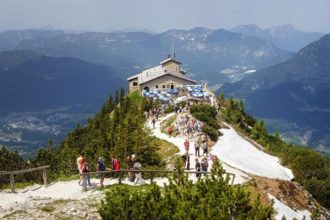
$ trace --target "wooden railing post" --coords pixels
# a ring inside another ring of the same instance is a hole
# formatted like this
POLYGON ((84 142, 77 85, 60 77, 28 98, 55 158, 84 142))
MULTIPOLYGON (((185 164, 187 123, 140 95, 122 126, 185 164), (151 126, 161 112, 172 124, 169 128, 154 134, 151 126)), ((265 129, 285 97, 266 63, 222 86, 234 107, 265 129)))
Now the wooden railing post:
POLYGON ((14 175, 15 174, 10 174, 10 180, 11 192, 13 192, 14 194, 15 190, 14 175))
POLYGON ((155 173, 151 172, 150 184, 152 184, 153 180, 154 174, 155 173))
POLYGON ((43 179, 45 187, 47 187, 48 184, 47 179, 47 169, 45 168, 42 173, 43 177, 43 179))
POLYGON ((123 172, 119 171, 119 184, 123 183, 122 182, 122 173, 123 172))

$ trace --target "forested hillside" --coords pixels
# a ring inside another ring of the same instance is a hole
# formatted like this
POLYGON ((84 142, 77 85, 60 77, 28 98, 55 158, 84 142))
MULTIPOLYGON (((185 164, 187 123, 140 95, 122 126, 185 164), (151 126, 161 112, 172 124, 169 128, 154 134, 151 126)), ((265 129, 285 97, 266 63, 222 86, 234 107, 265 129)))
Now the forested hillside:
POLYGON ((128 155, 135 154, 145 166, 149 167, 156 166, 159 168, 166 166, 159 152, 161 147, 171 147, 170 144, 156 138, 148 135, 148 131, 144 129, 145 117, 143 113, 150 108, 153 104, 135 93, 130 96, 126 95, 124 89, 121 89, 114 98, 110 96, 101 109, 94 117, 89 119, 86 126, 82 126, 78 124, 76 129, 68 134, 67 138, 63 141, 59 147, 49 146, 38 151, 35 157, 31 158, 28 163, 23 161, 18 153, 11 153, 3 148, 2 150, 3 154, 0 161, 2 162, 1 170, 9 170, 18 169, 31 166, 49 165, 51 166, 49 174, 53 179, 59 177, 60 175, 69 176, 77 173, 76 159, 82 152, 88 159, 91 170, 96 170, 96 164, 98 156, 103 156, 106 160, 107 166, 111 166, 111 156, 116 155, 121 163, 121 167, 126 167, 126 158, 128 155), (11 160, 13 157, 16 157, 20 159, 11 160), (8 159, 12 163, 5 163, 8 159))
POLYGON ((242 100, 235 100, 232 98, 226 100, 223 94, 218 98, 223 107, 221 114, 223 119, 232 124, 235 125, 236 129, 242 132, 241 133, 250 137, 261 145, 264 146, 266 151, 280 158, 283 164, 289 167, 293 171, 296 181, 300 183, 323 205, 328 208, 330 207, 330 159, 322 156, 314 150, 308 148, 287 143, 281 139, 278 133, 274 135, 269 134, 262 120, 258 121, 252 116, 245 113, 244 105, 242 100))
MULTIPOLYGON (((145 117, 144 112, 157 104, 142 97, 137 93, 126 95, 124 89, 121 89, 114 98, 110 96, 101 109, 94 117, 89 119, 86 126, 78 125, 76 129, 69 133, 67 137, 58 148, 51 146, 39 150, 36 156, 29 161, 24 162, 17 153, 10 153, 2 147, 1 161, 6 161, 16 158, 17 164, 3 162, 0 169, 11 170, 13 166, 18 169, 22 167, 30 167, 49 164, 51 166, 49 174, 53 180, 61 176, 70 176, 77 173, 76 159, 80 152, 87 156, 91 170, 95 170, 97 157, 102 156, 106 159, 106 163, 110 166, 110 155, 117 155, 121 163, 122 168, 126 167, 125 159, 127 155, 136 154, 146 169, 152 168, 163 169, 165 165, 164 160, 165 156, 159 150, 163 147, 170 148, 171 144, 151 136, 145 126, 145 117)), ((241 100, 225 99, 223 95, 218 98, 222 110, 218 117, 234 126, 243 135, 250 137, 263 146, 267 152, 281 158, 283 164, 288 166, 293 171, 296 181, 300 183, 325 207, 330 208, 329 194, 330 190, 330 161, 312 150, 288 144, 281 140, 278 135, 269 135, 262 121, 258 121, 244 112, 244 105, 241 100)), ((192 109, 193 113, 201 118, 205 110, 204 119, 214 130, 214 112, 206 106, 201 105, 192 109)), ((199 190, 200 185, 194 186, 183 182, 177 186, 179 191, 183 190, 179 201, 185 198, 185 189, 199 190)), ((34 180, 41 177, 29 176, 24 180, 34 180)), ((210 194, 212 190, 228 191, 222 187, 217 189, 210 189, 210 194)), ((230 185, 228 189, 241 194, 240 189, 230 189, 230 185)), ((156 196, 149 191, 143 196, 156 196)), ((267 216, 270 212, 265 210, 267 216)))

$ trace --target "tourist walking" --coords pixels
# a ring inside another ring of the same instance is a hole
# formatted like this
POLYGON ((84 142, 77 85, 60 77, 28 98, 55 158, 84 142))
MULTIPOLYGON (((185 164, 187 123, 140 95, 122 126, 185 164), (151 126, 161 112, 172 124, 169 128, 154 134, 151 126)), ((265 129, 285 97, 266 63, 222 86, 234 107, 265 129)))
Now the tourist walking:
MULTIPOLYGON (((104 163, 103 157, 99 157, 98 160, 97 170, 99 173, 99 171, 101 172, 106 170, 106 167, 104 163)), ((100 175, 100 188, 103 188, 104 186, 104 174, 100 174, 99 177, 100 175)))
POLYGON ((186 139, 185 138, 184 145, 186 152, 189 152, 189 148, 190 144, 188 140, 186 139))
MULTIPOLYGON (((115 154, 114 156, 113 154, 112 159, 112 170, 113 170, 115 171, 120 169, 120 165, 118 160, 115 154)), ((112 174, 112 177, 117 177, 117 172, 116 172, 112 174)))
POLYGON ((198 143, 197 142, 196 140, 194 143, 195 152, 195 156, 198 157, 200 157, 200 147, 198 143))
MULTIPOLYGON (((76 161, 78 172, 79 170, 79 174, 83 173, 81 171, 81 165, 83 157, 83 155, 81 152, 80 154, 76 161)), ((78 184, 80 185, 81 184, 82 176, 81 174, 79 180, 78 184)))
POLYGON ((201 169, 204 174, 205 176, 208 169, 208 161, 206 157, 207 156, 204 156, 201 162, 201 169))
POLYGON ((207 143, 204 141, 203 140, 202 147, 203 151, 203 155, 207 156, 208 154, 208 150, 207 143))
MULTIPOLYGON (((135 177, 134 184, 141 184, 143 183, 142 176, 141 172, 135 172, 135 177)), ((137 171, 141 170, 142 169, 142 165, 141 164, 137 158, 133 159, 135 160, 133 167, 134 170, 137 171)))
MULTIPOLYGON (((83 191, 87 191, 87 184, 88 182, 88 186, 91 187, 90 179, 89 175, 82 175, 82 189, 83 191)), ((88 166, 87 160, 86 157, 83 157, 82 161, 81 159, 81 172, 82 174, 90 172, 88 166)))
POLYGON ((200 170, 201 172, 201 165, 198 158, 196 156, 195 161, 195 168, 196 172, 200 172, 195 174, 197 175, 196 176, 198 180, 200 179, 201 175, 200 170))
MULTIPOLYGON (((133 156, 128 156, 127 159, 127 169, 129 170, 133 170, 134 162, 135 155, 131 155, 133 156)), ((134 182, 135 176, 133 172, 128 172, 128 177, 130 182, 134 182)))

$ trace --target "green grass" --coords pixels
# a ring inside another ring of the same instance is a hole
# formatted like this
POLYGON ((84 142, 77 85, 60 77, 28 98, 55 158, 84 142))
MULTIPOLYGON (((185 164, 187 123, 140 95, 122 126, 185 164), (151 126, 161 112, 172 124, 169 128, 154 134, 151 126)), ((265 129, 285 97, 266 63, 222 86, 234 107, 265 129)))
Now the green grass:
MULTIPOLYGON (((31 186, 35 184, 35 182, 15 182, 15 189, 22 189, 26 187, 31 186)), ((7 184, 3 185, 2 189, 9 189, 11 188, 10 184, 7 184)))
POLYGON ((79 180, 80 176, 79 174, 74 174, 76 175, 68 176, 62 175, 56 178, 55 181, 68 181, 75 180, 79 180))
POLYGON ((9 214, 2 217, 2 219, 7 219, 12 218, 17 214, 21 214, 26 213, 28 212, 24 210, 20 210, 18 211, 14 211, 14 212, 9 214))
POLYGON ((53 212, 55 209, 55 207, 49 204, 48 204, 41 208, 42 211, 47 212, 53 212))
POLYGON ((117 184, 113 185, 107 186, 103 189, 101 190, 114 190, 118 188, 124 188, 128 189, 131 193, 139 191, 143 191, 151 187, 149 184, 139 185, 135 186, 127 185, 122 185, 117 184))

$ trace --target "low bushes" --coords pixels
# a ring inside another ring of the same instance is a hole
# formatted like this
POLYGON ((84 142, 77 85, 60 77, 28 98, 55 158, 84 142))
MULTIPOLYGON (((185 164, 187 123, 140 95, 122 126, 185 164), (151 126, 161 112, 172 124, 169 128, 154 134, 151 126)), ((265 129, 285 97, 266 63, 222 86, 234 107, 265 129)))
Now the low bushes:
POLYGON ((219 136, 220 136, 220 132, 212 127, 211 127, 207 125, 205 125, 204 127, 203 125, 202 132, 203 132, 209 136, 212 141, 217 141, 219 136))
POLYGON ((238 185, 229 185, 229 178, 223 178, 223 169, 219 166, 214 166, 211 177, 203 179, 195 184, 188 180, 184 174, 180 173, 176 175, 170 180, 170 184, 162 188, 155 184, 150 187, 135 191, 130 190, 129 186, 118 187, 111 189, 106 195, 105 199, 101 202, 101 206, 99 210, 102 219, 179 219, 270 219, 273 212, 271 204, 265 206, 261 204, 259 199, 254 202, 251 201, 250 194, 238 185))
POLYGON ((190 109, 190 113, 197 119, 201 121, 207 123, 203 126, 202 131, 208 135, 212 141, 217 141, 219 136, 221 134, 218 130, 220 127, 217 120, 217 110, 213 107, 209 105, 205 104, 201 104, 203 105, 196 105, 191 107, 190 109))

